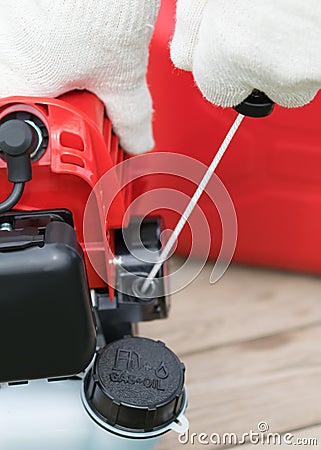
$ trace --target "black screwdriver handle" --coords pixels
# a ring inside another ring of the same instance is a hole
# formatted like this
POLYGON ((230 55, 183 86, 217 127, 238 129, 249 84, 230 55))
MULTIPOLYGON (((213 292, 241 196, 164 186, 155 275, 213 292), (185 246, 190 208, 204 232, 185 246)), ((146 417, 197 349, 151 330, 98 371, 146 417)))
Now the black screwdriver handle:
POLYGON ((243 102, 233 108, 238 112, 246 116, 256 118, 260 118, 265 117, 271 114, 274 108, 274 103, 267 95, 260 91, 256 89, 254 89, 250 96, 247 97, 243 102))

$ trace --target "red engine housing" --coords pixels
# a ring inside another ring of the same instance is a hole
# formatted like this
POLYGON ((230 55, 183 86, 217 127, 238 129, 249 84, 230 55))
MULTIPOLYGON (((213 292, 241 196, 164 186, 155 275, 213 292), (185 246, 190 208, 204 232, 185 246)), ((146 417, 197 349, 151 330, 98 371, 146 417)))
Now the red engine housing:
MULTIPOLYGON (((49 132, 49 143, 46 152, 38 161, 33 164, 33 178, 31 182, 27 183, 23 197, 14 209, 27 210, 37 210, 61 208, 69 209, 73 214, 78 239, 84 250, 83 223, 84 210, 89 196, 97 182, 106 172, 124 159, 124 153, 119 147, 117 138, 112 132, 112 126, 104 112, 104 104, 95 96, 87 92, 73 92, 62 96, 58 99, 18 97, 5 98, 0 100, 0 120, 4 117, 17 111, 26 111, 38 117, 46 126, 49 132)), ((113 247, 113 229, 122 227, 126 208, 130 194, 130 187, 120 192, 110 206, 106 220, 106 232, 111 250, 113 247)), ((5 160, 0 159, 1 202, 7 197, 13 186, 7 181, 5 160)), ((91 289, 107 286, 98 276, 92 266, 85 252, 88 279, 91 289)), ((110 277, 113 277, 114 266, 110 264, 106 266, 110 277)), ((119 181, 115 175, 113 182, 116 187, 119 181)), ((106 260, 114 256, 106 254, 106 260)))

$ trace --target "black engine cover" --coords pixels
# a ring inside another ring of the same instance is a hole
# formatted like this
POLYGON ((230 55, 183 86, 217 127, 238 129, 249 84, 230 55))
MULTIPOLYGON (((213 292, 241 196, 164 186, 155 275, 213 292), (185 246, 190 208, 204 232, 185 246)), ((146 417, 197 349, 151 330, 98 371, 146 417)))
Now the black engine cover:
MULTIPOLYGON (((45 226, 28 226, 22 229, 7 231, 0 231, 0 382, 14 382, 42 378, 54 378, 74 375, 84 370, 93 358, 96 344, 96 329, 93 316, 84 260, 82 250, 77 241, 75 232, 72 226, 62 220, 49 221, 45 226)), ((25 214, 30 218, 33 214, 25 214)))

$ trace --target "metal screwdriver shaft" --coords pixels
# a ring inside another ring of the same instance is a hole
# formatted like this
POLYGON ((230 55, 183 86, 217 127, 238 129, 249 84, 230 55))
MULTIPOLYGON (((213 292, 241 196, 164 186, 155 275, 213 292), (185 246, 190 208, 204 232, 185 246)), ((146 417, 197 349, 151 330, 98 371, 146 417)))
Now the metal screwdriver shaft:
POLYGON ((245 116, 239 113, 236 119, 231 127, 219 149, 212 161, 199 185, 171 235, 162 252, 157 263, 154 266, 141 287, 141 293, 146 293, 153 280, 159 271, 163 263, 167 258, 176 241, 205 189, 223 156, 245 116))

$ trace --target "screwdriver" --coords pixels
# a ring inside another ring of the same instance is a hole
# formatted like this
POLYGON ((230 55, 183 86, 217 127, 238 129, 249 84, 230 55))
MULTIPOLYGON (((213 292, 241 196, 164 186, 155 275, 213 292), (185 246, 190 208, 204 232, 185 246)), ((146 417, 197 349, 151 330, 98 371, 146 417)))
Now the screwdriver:
POLYGON ((242 122, 245 117, 260 118, 265 117, 271 114, 274 108, 274 102, 264 93, 256 89, 240 104, 233 108, 239 113, 218 150, 199 185, 182 215, 160 255, 159 260, 155 264, 140 288, 142 295, 146 294, 153 281, 157 275, 165 260, 166 260, 193 210, 209 182, 221 159, 242 122))

